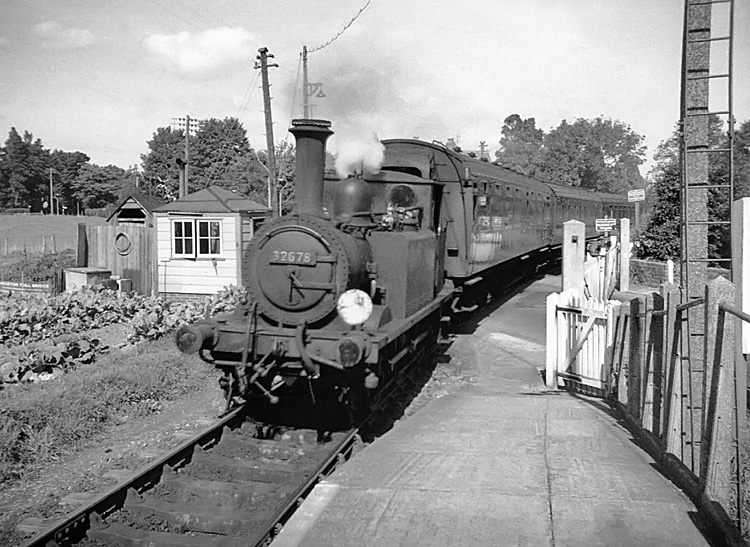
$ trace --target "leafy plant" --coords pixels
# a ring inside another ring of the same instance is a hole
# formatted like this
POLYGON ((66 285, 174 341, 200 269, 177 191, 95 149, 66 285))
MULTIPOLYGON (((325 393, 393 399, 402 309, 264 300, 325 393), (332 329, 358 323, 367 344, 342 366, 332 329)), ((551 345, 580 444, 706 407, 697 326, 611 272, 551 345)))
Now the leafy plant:
POLYGON ((134 328, 124 343, 133 344, 146 340, 154 341, 164 337, 182 324, 219 312, 231 312, 236 304, 247 296, 243 288, 227 287, 203 303, 167 302, 160 298, 142 296, 135 293, 125 294, 97 287, 48 299, 33 296, 17 300, 7 296, 0 298, 0 345, 21 347, 14 356, 0 363, 0 383, 34 382, 52 379, 81 365, 93 363, 97 357, 109 349, 95 336, 79 335, 84 331, 126 321, 134 328), (25 348, 29 343, 63 335, 73 335, 68 339, 50 347, 25 348))

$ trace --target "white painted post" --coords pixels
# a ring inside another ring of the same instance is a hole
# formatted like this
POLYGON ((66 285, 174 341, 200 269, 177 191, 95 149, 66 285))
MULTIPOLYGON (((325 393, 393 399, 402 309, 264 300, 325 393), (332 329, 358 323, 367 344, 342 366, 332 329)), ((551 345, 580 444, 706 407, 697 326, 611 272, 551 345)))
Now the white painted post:
POLYGON ((558 345, 557 312, 557 308, 559 300, 559 293, 550 293, 546 300, 546 372, 545 377, 547 389, 557 389, 557 367, 558 345))
POLYGON ((562 291, 576 290, 583 291, 584 287, 584 262, 586 242, 585 239, 585 224, 579 221, 573 220, 569 220, 563 224, 562 267, 562 291))
POLYGON ((630 219, 626 218, 622 218, 620 222, 620 281, 619 286, 621 291, 625 292, 629 291, 630 273, 630 219))
POLYGON ((666 264, 667 266, 667 277, 666 281, 667 283, 674 284, 674 262, 672 259, 668 259, 666 264))
MULTIPOLYGON (((736 288, 735 297, 736 307, 745 313, 750 313, 750 253, 746 248, 748 239, 750 235, 750 196, 733 201, 733 222, 731 228, 732 254, 732 280, 736 288)), ((750 354, 750 324, 737 319, 737 337, 741 331, 741 346, 742 354, 750 354)))

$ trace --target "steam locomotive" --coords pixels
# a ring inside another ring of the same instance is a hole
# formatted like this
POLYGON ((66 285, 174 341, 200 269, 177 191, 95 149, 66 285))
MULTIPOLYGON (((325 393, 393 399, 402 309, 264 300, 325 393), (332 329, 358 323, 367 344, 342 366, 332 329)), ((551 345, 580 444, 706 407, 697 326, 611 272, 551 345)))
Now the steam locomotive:
POLYGON ((405 139, 384 140, 384 162, 378 174, 342 179, 325 177, 325 144, 331 133, 329 121, 294 120, 290 132, 296 137, 296 213, 269 221, 256 234, 244 256, 243 283, 249 295, 233 312, 180 327, 175 338, 178 348, 185 353, 200 352, 202 358, 220 369, 227 402, 249 402, 262 413, 281 406, 307 408, 301 413, 327 429, 347 426, 364 416, 380 394, 380 388, 403 367, 436 345, 442 317, 475 309, 502 287, 559 257, 563 222, 575 217, 590 226, 594 218, 633 216, 627 199, 542 183, 437 144, 405 139), (282 398, 291 404, 276 405, 282 398))

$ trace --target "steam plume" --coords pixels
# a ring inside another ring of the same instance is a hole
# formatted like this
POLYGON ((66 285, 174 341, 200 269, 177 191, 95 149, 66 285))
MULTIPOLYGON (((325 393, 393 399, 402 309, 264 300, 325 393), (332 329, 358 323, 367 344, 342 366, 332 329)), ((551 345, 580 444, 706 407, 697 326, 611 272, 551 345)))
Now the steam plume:
POLYGON ((336 170, 339 177, 345 178, 360 171, 370 174, 376 174, 380 171, 384 158, 385 147, 378 139, 376 133, 371 133, 368 138, 349 140, 339 146, 335 164, 336 170))

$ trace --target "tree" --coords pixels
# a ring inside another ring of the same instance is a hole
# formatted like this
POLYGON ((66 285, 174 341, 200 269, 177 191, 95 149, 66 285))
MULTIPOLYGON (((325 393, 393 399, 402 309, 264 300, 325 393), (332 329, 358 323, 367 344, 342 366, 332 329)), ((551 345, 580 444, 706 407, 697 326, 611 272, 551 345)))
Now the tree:
POLYGON ((735 133, 734 145, 735 169, 735 198, 750 197, 750 119, 742 123, 735 133))
MULTIPOLYGON (((251 148, 244 128, 239 120, 230 117, 222 120, 213 118, 202 122, 194 136, 189 137, 190 154, 188 170, 189 191, 194 192, 212 184, 228 189, 262 204, 267 204, 267 182, 268 178, 267 155, 265 151, 257 152, 251 148)), ((163 181, 173 193, 177 194, 178 174, 175 159, 184 157, 184 132, 159 127, 148 144, 150 152, 142 156, 145 179, 149 181, 163 181)), ((293 195, 294 149, 291 144, 279 143, 276 150, 277 171, 282 185, 286 184, 282 192, 282 208, 286 211, 291 210, 293 195)))
POLYGON ((31 207, 39 211, 45 195, 44 189, 48 187, 48 179, 46 174, 49 163, 49 151, 44 149, 40 139, 35 140, 32 134, 25 130, 22 137, 13 126, 1 154, 2 167, 0 171, 0 207, 31 207))
POLYGON ((571 125, 564 119, 559 126, 544 136, 543 148, 535 172, 539 178, 551 182, 579 187, 599 192, 624 193, 629 189, 642 188, 644 184, 638 168, 644 162, 645 152, 643 137, 621 122, 601 117, 592 120, 578 119, 571 125))
POLYGON ((80 170, 72 185, 74 198, 78 200, 84 208, 88 209, 105 207, 113 204, 117 201, 119 190, 128 184, 131 179, 130 173, 124 169, 113 165, 102 167, 95 164, 85 164, 80 170))
MULTIPOLYGON (((649 175, 653 181, 648 191, 653 197, 654 205, 650 213, 647 226, 640 238, 641 248, 639 256, 643 258, 652 258, 661 260, 678 258, 680 253, 681 195, 682 190, 679 141, 679 133, 676 128, 674 134, 659 147, 655 156, 656 166, 649 175)), ((707 204, 709 221, 725 221, 729 219, 730 197, 726 187, 716 187, 729 184, 729 163, 727 153, 708 154, 708 185, 714 187, 709 189, 707 204)), ((734 199, 750 195, 750 183, 747 176, 750 171, 750 151, 743 153, 744 143, 750 143, 750 121, 745 121, 735 135, 735 188, 734 199)), ((730 253, 730 228, 725 225, 711 225, 708 229, 708 258, 727 258, 730 253)), ((724 124, 717 115, 709 118, 708 133, 709 147, 713 149, 728 148, 728 136, 724 129, 724 124)))
POLYGON ((227 187, 235 184, 233 180, 227 176, 230 169, 234 172, 233 165, 240 160, 251 157, 251 149, 247 138, 246 131, 239 120, 235 118, 226 118, 222 120, 212 118, 201 123, 200 130, 196 133, 194 146, 191 150, 190 171, 190 192, 212 185, 227 187))
POLYGON ((160 127, 156 131, 147 143, 150 153, 141 155, 144 176, 152 185, 163 184, 176 195, 179 184, 179 175, 175 159, 184 157, 184 132, 180 130, 174 131, 168 127, 160 127))
POLYGON ((650 213, 646 227, 639 239, 639 257, 661 260, 671 259, 676 260, 680 253, 680 222, 681 212, 680 197, 681 171, 679 157, 679 136, 677 128, 671 137, 660 144, 654 157, 656 164, 649 175, 653 183, 648 187, 649 201, 654 203, 650 213))
POLYGON ((503 135, 499 142, 500 148, 496 153, 496 158, 500 165, 521 174, 533 177, 538 166, 543 145, 544 133, 542 129, 537 129, 535 119, 531 118, 523 119, 517 114, 512 114, 505 119, 503 127, 501 131, 503 135))
POLYGON ((76 200, 74 196, 74 181, 78 176, 82 167, 89 162, 90 158, 87 154, 78 151, 74 152, 67 152, 60 150, 54 150, 50 155, 50 167, 52 170, 54 192, 61 197, 63 203, 74 210, 76 209, 76 200))

